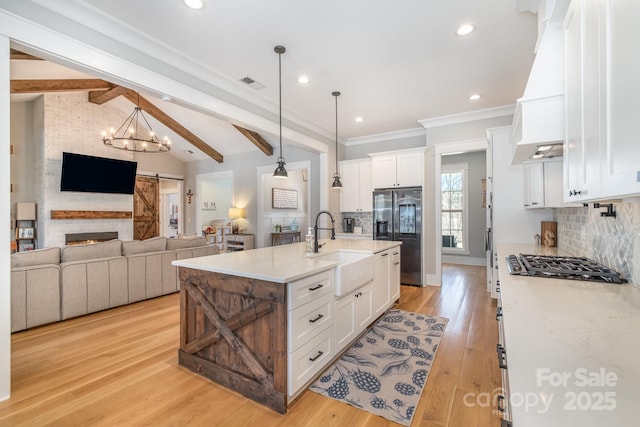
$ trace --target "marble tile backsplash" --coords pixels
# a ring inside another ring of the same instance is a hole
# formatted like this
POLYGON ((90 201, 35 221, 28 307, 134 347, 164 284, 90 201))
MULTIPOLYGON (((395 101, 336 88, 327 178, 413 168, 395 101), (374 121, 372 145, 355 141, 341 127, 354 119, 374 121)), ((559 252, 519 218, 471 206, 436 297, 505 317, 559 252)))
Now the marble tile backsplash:
POLYGON ((347 218, 355 218, 355 226, 362 226, 363 230, 362 234, 367 234, 369 235, 373 233, 373 228, 372 224, 373 212, 336 212, 332 213, 336 219, 337 224, 336 229, 337 232, 344 232, 342 219, 346 217, 347 218))
POLYGON ((617 271, 630 282, 640 286, 640 203, 613 203, 617 214, 616 218, 600 216, 600 212, 607 211, 603 208, 595 209, 591 203, 588 207, 563 208, 554 210, 554 217, 558 224, 558 247, 576 256, 584 256, 595 260, 617 271))

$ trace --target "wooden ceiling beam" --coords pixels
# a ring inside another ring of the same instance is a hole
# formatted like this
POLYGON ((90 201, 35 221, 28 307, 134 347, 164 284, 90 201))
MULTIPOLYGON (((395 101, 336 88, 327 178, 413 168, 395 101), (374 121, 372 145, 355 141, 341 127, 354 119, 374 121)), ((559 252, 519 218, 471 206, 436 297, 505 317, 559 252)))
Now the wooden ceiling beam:
POLYGON ((220 163, 223 163, 223 156, 218 152, 175 120, 169 116, 153 104, 135 91, 127 89, 123 94, 128 100, 137 105, 145 112, 156 119, 187 141, 213 159, 220 163))
POLYGON ((31 79, 27 80, 11 80, 11 94, 30 93, 53 92, 65 92, 107 89, 111 89, 114 85, 104 80, 98 79, 40 79, 31 79))
POLYGON ((42 58, 39 58, 29 54, 19 51, 15 49, 10 49, 10 59, 23 60, 42 60, 42 58))
POLYGON ((122 86, 116 85, 110 89, 99 91, 90 91, 88 95, 88 101, 95 104, 101 105, 116 98, 121 95, 123 95, 128 89, 122 86))
POLYGON ((233 125, 236 129, 248 139, 266 155, 271 157, 273 154, 273 148, 261 135, 256 132, 250 130, 236 125, 233 125))

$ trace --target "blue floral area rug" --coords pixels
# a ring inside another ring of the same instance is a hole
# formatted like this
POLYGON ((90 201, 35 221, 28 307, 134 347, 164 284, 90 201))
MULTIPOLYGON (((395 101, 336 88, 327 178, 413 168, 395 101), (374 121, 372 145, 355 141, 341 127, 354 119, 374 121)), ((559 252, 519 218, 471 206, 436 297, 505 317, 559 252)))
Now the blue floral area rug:
POLYGON ((434 357, 449 319, 392 309, 374 324, 368 332, 364 335, 309 388, 311 390, 406 426, 410 425, 418 402, 429 373, 434 357))

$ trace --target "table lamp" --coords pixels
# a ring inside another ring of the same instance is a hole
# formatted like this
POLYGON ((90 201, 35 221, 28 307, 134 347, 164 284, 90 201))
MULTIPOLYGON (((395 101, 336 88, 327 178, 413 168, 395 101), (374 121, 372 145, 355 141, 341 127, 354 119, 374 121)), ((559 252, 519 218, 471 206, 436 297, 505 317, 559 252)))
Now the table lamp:
POLYGON ((231 207, 233 208, 229 208, 228 213, 229 218, 233 219, 232 224, 232 230, 233 234, 238 234, 239 224, 239 220, 243 218, 244 218, 244 209, 240 208, 235 208, 231 207))

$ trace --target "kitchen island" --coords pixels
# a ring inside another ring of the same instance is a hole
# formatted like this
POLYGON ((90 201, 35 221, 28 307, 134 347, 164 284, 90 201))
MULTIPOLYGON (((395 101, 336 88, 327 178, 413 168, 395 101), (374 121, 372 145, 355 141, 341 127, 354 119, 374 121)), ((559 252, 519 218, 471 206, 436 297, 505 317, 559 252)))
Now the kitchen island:
POLYGON ((305 255, 305 243, 294 244, 174 261, 179 270, 181 301, 181 325, 179 359, 181 365, 280 413, 286 413, 288 405, 379 316, 399 298, 399 277, 400 241, 346 240, 322 241, 324 245, 318 254, 305 255), (356 282, 335 286, 340 262, 326 255, 338 252, 359 254, 362 265, 356 282))
POLYGON ((498 245, 500 272, 500 303, 502 307, 503 339, 506 350, 506 367, 503 371, 508 382, 507 408, 512 417, 513 425, 518 427, 541 426, 638 426, 638 395, 640 388, 640 287, 632 284, 618 284, 508 275, 505 257, 512 254, 568 255, 556 249, 539 246, 506 243, 498 245))

